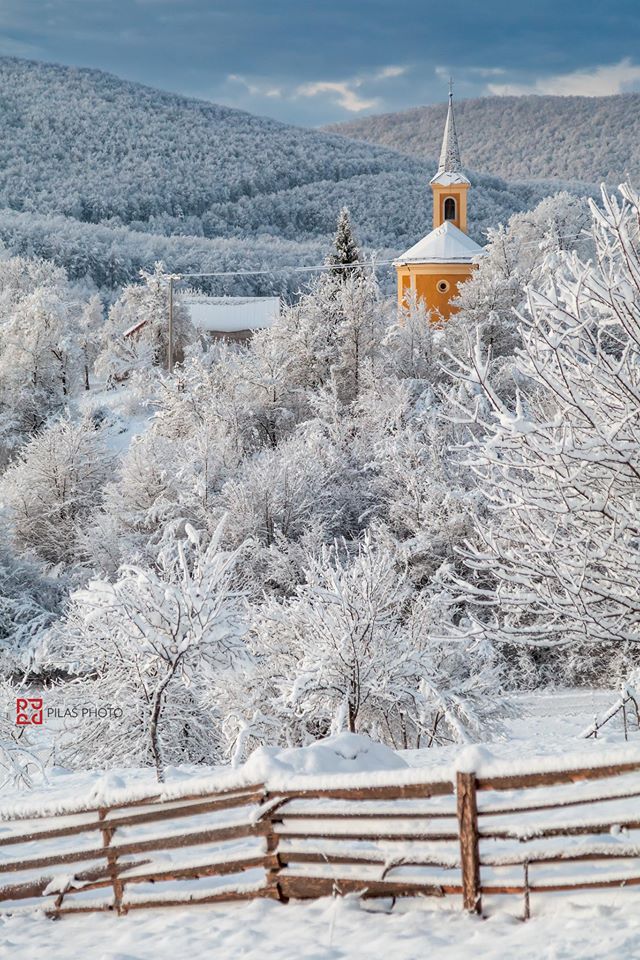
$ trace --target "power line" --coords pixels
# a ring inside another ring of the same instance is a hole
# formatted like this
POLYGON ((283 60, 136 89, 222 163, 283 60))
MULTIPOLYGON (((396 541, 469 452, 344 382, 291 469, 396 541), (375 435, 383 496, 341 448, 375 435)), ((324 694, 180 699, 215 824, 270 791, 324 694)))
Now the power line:
POLYGON ((333 270, 348 270, 357 267, 373 267, 381 265, 392 265, 396 260, 377 260, 375 261, 360 261, 344 265, 326 264, 328 263, 304 266, 290 266, 261 270, 245 270, 172 274, 178 279, 190 278, 267 275, 289 272, 288 273, 333 270))
MULTIPOLYGON (((289 266, 267 269, 219 271, 213 272, 175 273, 171 275, 177 280, 192 278, 227 277, 246 276, 270 276, 285 273, 299 273, 319 271, 351 270, 356 267, 365 267, 374 268, 378 266, 387 266, 402 262, 400 257, 392 259, 359 261, 349 264, 331 264, 325 263, 300 266, 289 266)), ((541 240, 521 242, 518 248, 539 246, 541 240)), ((553 238, 557 240, 578 240, 575 234, 553 238)), ((447 262, 442 262, 443 268, 447 266, 447 262)))

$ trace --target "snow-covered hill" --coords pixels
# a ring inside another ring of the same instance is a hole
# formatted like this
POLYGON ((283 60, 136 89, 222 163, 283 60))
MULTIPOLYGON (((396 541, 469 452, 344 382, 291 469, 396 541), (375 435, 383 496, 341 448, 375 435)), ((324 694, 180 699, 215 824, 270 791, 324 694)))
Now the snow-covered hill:
MULTIPOLYGON (((155 90, 101 72, 0 57, 0 239, 18 251, 52 258, 76 278, 88 272, 100 286, 112 287, 134 277, 139 269, 160 258, 177 270, 274 269, 298 262, 318 262, 329 243, 340 206, 349 204, 360 240, 366 247, 394 255, 424 234, 431 223, 431 192, 427 185, 434 168, 434 160, 413 160, 389 150, 326 133, 289 126, 232 109, 155 90)), ((557 183, 510 183, 479 173, 473 175, 474 193, 470 207, 471 233, 480 240, 487 227, 506 220, 513 212, 532 208, 544 196, 559 189, 557 183)), ((286 291, 290 277, 279 276, 244 279, 242 292, 286 291)), ((228 292, 222 281, 214 292, 228 292)))
MULTIPOLYGON (((494 97, 467 100, 456 103, 458 130, 465 162, 470 166, 510 180, 524 178, 558 178, 598 183, 604 180, 614 186, 627 178, 637 181, 640 177, 640 93, 604 97, 570 97, 548 96, 494 97)), ((326 129, 360 141, 390 147, 417 160, 434 157, 439 146, 446 109, 445 104, 418 107, 401 112, 369 117, 331 126, 326 129)))

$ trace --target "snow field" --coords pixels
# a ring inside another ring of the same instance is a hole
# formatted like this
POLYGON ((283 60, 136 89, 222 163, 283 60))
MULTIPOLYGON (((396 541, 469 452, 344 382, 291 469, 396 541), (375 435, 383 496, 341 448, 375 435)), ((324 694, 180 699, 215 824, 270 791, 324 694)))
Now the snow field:
POLYGON ((325 898, 312 903, 284 905, 260 899, 246 904, 222 904, 211 907, 172 908, 166 911, 134 911, 122 919, 101 915, 68 917, 57 923, 35 914, 0 918, 0 956, 28 955, 60 960, 86 956, 96 960, 206 960, 261 960, 272 956, 282 960, 412 960, 428 956, 429 960, 515 960, 587 960, 640 957, 640 916, 625 891, 614 897, 591 895, 589 904, 557 898, 526 923, 501 911, 484 920, 461 914, 456 903, 451 901, 415 900, 398 903, 391 909, 390 901, 364 905, 355 898, 335 899, 325 898))

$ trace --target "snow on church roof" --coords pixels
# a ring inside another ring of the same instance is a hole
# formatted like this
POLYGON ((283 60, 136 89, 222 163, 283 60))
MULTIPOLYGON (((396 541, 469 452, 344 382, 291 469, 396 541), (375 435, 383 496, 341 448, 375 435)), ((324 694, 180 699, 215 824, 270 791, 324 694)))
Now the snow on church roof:
POLYGON ((479 256, 485 255, 485 250, 462 231, 456 227, 452 221, 445 221, 442 225, 436 228, 401 255, 394 263, 398 265, 409 263, 471 263, 479 256))
POLYGON ((455 172, 446 171, 436 174, 430 181, 431 184, 440 184, 444 186, 448 186, 458 184, 470 184, 470 182, 464 174, 460 172, 455 172))

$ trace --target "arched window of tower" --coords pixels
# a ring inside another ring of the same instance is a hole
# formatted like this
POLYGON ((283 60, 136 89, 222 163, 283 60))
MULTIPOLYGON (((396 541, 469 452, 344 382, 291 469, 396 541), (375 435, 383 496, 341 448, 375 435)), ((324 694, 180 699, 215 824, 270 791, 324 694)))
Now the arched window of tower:
POLYGON ((444 220, 455 220, 456 216, 456 200, 452 197, 447 197, 444 202, 444 220))

